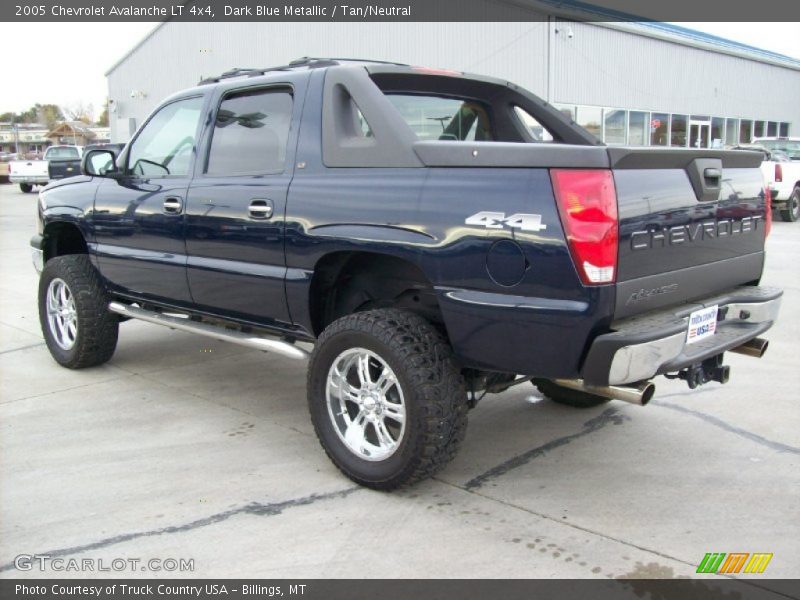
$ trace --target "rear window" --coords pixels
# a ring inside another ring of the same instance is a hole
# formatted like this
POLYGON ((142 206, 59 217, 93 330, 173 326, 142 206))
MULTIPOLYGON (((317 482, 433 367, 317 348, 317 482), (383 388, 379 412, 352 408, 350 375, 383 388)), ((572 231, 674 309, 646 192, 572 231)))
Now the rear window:
POLYGON ((800 159, 800 141, 784 140, 759 140, 760 145, 761 144, 769 150, 781 152, 787 155, 794 160, 800 159))
POLYGON ((46 159, 76 159, 80 158, 78 149, 73 147, 51 147, 46 151, 45 156, 46 159))
POLYGON ((493 128, 488 109, 481 103, 466 99, 416 94, 390 94, 386 95, 397 109, 406 122, 420 140, 469 141, 494 141, 493 128))

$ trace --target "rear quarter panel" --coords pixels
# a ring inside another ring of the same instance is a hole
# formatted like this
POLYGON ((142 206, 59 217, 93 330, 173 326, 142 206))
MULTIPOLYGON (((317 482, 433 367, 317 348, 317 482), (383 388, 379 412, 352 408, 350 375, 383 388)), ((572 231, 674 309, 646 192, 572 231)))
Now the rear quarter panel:
POLYGON ((464 365, 501 371, 556 376, 575 376, 592 330, 608 324, 613 306, 613 285, 587 289, 580 284, 564 239, 547 169, 458 168, 402 169, 328 169, 298 171, 290 189, 286 219, 287 293, 294 322, 309 331, 308 286, 318 260, 332 252, 360 250, 399 257, 418 266, 436 290, 450 339, 458 356, 464 365), (505 239, 518 243, 527 265, 520 283, 509 287, 495 282, 487 271, 487 258, 494 243, 505 239), (464 224, 467 217, 483 211, 540 214, 546 228, 538 232, 523 232, 506 227, 499 229, 464 224))

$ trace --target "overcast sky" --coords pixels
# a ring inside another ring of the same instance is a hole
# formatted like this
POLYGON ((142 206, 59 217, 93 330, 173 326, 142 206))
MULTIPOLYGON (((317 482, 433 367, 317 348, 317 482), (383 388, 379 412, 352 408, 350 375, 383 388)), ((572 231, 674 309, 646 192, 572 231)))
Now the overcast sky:
MULTIPOLYGON (((156 23, 4 23, 0 24, 0 37, 3 41, 2 79, 3 83, 0 89, 0 112, 25 110, 37 102, 73 106, 78 103, 92 103, 98 116, 107 93, 107 87, 104 73, 133 46, 155 27, 156 23)), ((683 26, 699 30, 757 47, 800 59, 800 25, 796 23, 678 23, 683 26)))

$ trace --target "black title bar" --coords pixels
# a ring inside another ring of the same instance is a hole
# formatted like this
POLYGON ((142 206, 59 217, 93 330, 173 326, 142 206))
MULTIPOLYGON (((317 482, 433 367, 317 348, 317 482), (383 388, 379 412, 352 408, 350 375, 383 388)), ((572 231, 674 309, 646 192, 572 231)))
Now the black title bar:
POLYGON ((710 577, 700 579, 643 580, 314 580, 264 580, 256 579, 234 580, 191 580, 118 579, 0 580, 0 597, 6 600, 73 600, 88 598, 99 600, 269 600, 273 598, 289 598, 297 600, 391 600, 403 598, 449 600, 483 600, 487 598, 514 600, 590 598, 594 600, 704 600, 716 598, 730 600, 774 600, 798 597, 798 582, 757 578, 743 580, 710 577))
POLYGON ((281 2, 269 0, 5 0, 0 5, 0 21, 19 22, 107 22, 160 21, 171 20, 195 22, 236 21, 364 21, 486 22, 497 21, 539 21, 551 16, 593 21, 784 21, 800 21, 800 3, 783 0, 760 0, 756 2, 733 2, 729 0, 671 0, 667 1, 619 0, 597 0, 591 3, 576 0, 288 0, 281 2))

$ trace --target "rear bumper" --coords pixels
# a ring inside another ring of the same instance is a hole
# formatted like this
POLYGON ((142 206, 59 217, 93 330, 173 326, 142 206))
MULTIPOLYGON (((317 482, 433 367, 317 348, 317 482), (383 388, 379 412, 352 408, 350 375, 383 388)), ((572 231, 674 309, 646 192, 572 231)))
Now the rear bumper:
POLYGON ((26 183, 30 184, 43 185, 49 183, 49 176, 37 176, 15 175, 10 175, 9 179, 11 183, 26 183))
POLYGON ((582 377, 587 384, 596 386, 619 385, 646 380, 663 373, 674 372, 741 345, 769 329, 777 318, 783 290, 768 287, 742 286, 728 292, 670 309, 656 311, 612 323, 611 333, 598 336, 592 343, 582 369, 582 377), (719 307, 716 333, 711 337, 690 345, 686 341, 690 313, 701 308, 714 305, 719 307))

